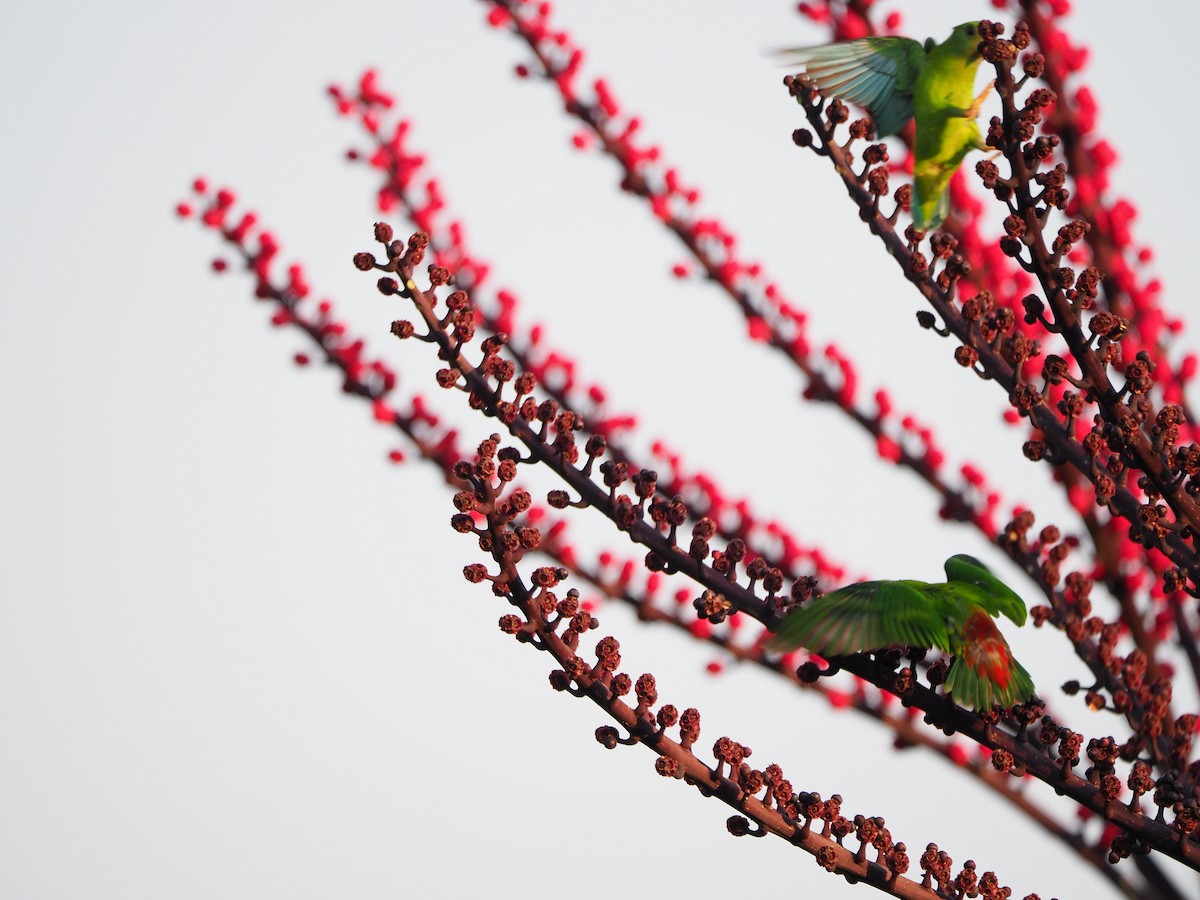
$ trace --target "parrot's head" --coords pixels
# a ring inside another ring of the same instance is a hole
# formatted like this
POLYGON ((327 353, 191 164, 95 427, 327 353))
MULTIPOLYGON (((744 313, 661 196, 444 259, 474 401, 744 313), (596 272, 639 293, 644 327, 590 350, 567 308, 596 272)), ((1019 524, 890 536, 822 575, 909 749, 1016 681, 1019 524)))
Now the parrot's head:
POLYGON ((955 27, 950 36, 942 45, 947 54, 965 60, 968 64, 978 62, 980 58, 979 47, 981 39, 979 33, 979 21, 974 21, 961 24, 955 27))
POLYGON ((1024 625, 1027 617, 1027 610, 1024 602, 1019 595, 1001 581, 980 561, 974 557, 966 554, 958 554, 947 559, 944 565, 948 582, 965 582, 976 586, 984 591, 995 610, 992 614, 1000 613, 1004 615, 1018 626, 1024 625))

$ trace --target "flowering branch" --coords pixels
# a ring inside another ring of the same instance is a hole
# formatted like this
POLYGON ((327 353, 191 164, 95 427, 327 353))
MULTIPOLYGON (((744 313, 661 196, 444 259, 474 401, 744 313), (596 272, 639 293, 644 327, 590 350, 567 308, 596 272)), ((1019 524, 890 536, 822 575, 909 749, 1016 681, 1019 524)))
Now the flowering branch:
MULTIPOLYGON (((1077 438, 1072 427, 1079 412, 1069 405, 1065 418, 1045 401, 1052 385, 1079 381, 1070 375, 1061 357, 1047 357, 1040 387, 1019 374, 1035 347, 1020 334, 1009 336, 1017 320, 1009 308, 995 308, 993 297, 982 293, 955 306, 955 290, 965 274, 965 261, 954 252, 954 243, 939 234, 930 239, 935 262, 943 261, 938 274, 917 248, 916 235, 904 240, 894 228, 896 218, 907 202, 907 185, 898 189, 895 208, 886 217, 879 207, 880 197, 886 193, 886 171, 879 153, 863 152, 864 167, 856 172, 848 155, 856 131, 852 127, 850 141, 839 145, 833 131, 849 117, 841 102, 822 103, 799 80, 787 80, 804 109, 811 128, 797 131, 796 142, 830 158, 872 232, 880 236, 908 279, 924 295, 945 324, 944 335, 957 337, 956 360, 982 377, 1000 383, 1019 412, 1030 419, 1044 439, 1026 451, 1033 458, 1051 457, 1071 466, 1095 484, 1098 498, 1108 498, 1107 506, 1130 524, 1132 534, 1174 559, 1193 566, 1194 553, 1181 534, 1165 528, 1153 531, 1142 526, 1151 507, 1136 497, 1132 485, 1117 486, 1097 461, 1104 448, 1095 429, 1084 441, 1077 438)), ((1137 691, 1121 681, 1120 666, 1114 666, 1110 650, 1081 639, 1085 630, 1103 631, 1101 620, 1081 631, 1070 626, 1078 617, 1078 598, 1049 591, 1053 609, 1042 615, 1043 620, 1060 620, 1079 654, 1110 692, 1117 709, 1128 712, 1134 728, 1146 730, 1146 713, 1130 703, 1137 691)), ((1002 546, 1019 547, 1024 535, 1019 516, 1002 538, 1002 546)), ((1001 192, 1010 185, 999 181, 993 163, 981 163, 983 180, 1001 192)), ((1070 225, 1060 228, 1057 253, 1066 252, 1080 229, 1070 225)), ((1160 765, 1169 751, 1165 743, 1152 738, 1147 741, 1160 765)), ((1043 277, 1047 286, 1066 275, 1057 269, 1043 277)), ((999 78, 997 90, 1004 97, 1012 88, 999 78)), ((1075 592, 1088 583, 1081 574, 1075 578, 1075 592)), ((1033 105, 1025 108, 1026 115, 1045 99, 1034 95, 1033 105)), ((1082 395, 1077 393, 1063 402, 1082 403, 1082 395)), ((1104 641, 1111 648, 1118 636, 1114 631, 1104 641)), ((1051 256, 1044 257, 1043 268, 1051 268, 1051 256)), ((1056 579, 1040 579, 1050 589, 1056 579)), ((1099 335, 1103 325, 1095 325, 1092 336, 1099 335)), ((1157 715, 1147 733, 1156 732, 1157 715)), ((1008 107, 1009 117, 1017 117, 1015 107, 1008 107)), ((1089 279, 1080 290, 1086 291, 1094 281, 1089 279)), ((921 323, 933 328, 932 316, 921 323)), ((1148 691, 1143 706, 1156 694, 1148 691)), ((1144 656, 1140 665, 1144 668, 1150 657, 1144 656)))
MULTIPOLYGON (((427 331, 419 332, 409 322, 398 323, 398 334, 434 344, 447 367, 438 372, 439 385, 465 392, 472 407, 501 422, 528 454, 512 450, 501 457, 495 473, 502 482, 513 481, 519 464, 540 463, 556 473, 579 499, 574 503, 595 508, 648 552, 646 564, 650 570, 683 573, 706 589, 695 605, 703 618, 722 620, 735 609, 773 628, 787 607, 782 573, 747 566, 745 587, 737 582, 737 560, 709 546, 715 530, 710 522, 697 522, 687 552, 677 546, 676 533, 687 517, 680 503, 656 496, 654 479, 601 465, 606 491, 592 480, 592 469, 605 450, 602 440, 588 439, 583 468, 575 468, 580 455, 575 436, 579 417, 549 401, 537 402, 531 394, 532 384, 516 381, 512 386, 513 399, 504 399, 506 387, 512 380, 512 366, 500 355, 504 342, 495 336, 482 341, 480 363, 471 363, 463 352, 473 336, 474 311, 460 290, 446 297, 447 315, 438 317, 436 289, 446 283, 449 275, 431 266, 430 290, 419 289, 413 274, 423 259, 428 237, 418 232, 406 242, 384 241, 388 262, 374 265, 397 276, 379 279, 380 293, 411 298, 427 331), (637 500, 617 491, 628 479, 633 484, 637 500), (768 593, 764 599, 754 592, 758 581, 768 593)), ((1043 715, 1044 705, 1036 699, 1014 709, 1015 734, 997 729, 997 713, 974 714, 947 701, 932 689, 944 676, 944 666, 930 669, 930 687, 919 684, 911 667, 897 670, 900 654, 889 652, 872 655, 863 654, 837 659, 837 665, 926 712, 926 721, 946 731, 956 731, 993 750, 992 763, 998 770, 1032 775, 1123 829, 1132 840, 1200 869, 1200 847, 1187 839, 1200 823, 1192 807, 1177 807, 1173 827, 1145 817, 1137 808, 1115 802, 1122 786, 1114 771, 1120 748, 1113 738, 1092 739, 1087 748, 1092 765, 1086 778, 1072 774, 1084 737, 1043 715), (1026 728, 1041 718, 1038 739, 1046 750, 1026 742, 1026 728)), ((1133 766, 1128 782, 1136 797, 1149 789, 1148 772, 1133 766)), ((472 517, 463 512, 454 523, 457 531, 473 531, 472 517)), ((467 567, 468 581, 493 580, 479 567, 467 567)), ((1171 795, 1160 789, 1153 798, 1160 809, 1175 802, 1171 795)), ((527 508, 532 498, 520 491, 513 500, 519 513, 527 508)), ((566 505, 567 492, 551 491, 550 505, 566 505)), ((820 677, 814 663, 801 668, 809 678, 820 677)), ((507 541, 512 551, 520 539, 507 541)))
MULTIPOLYGON (((987 135, 998 156, 976 167, 983 185, 1003 210, 1002 239, 985 238, 986 206, 956 181, 954 203, 973 212, 934 236, 901 229, 911 189, 889 187, 898 170, 883 144, 869 144, 872 126, 795 78, 787 81, 808 122, 795 141, 830 160, 867 225, 931 306, 919 324, 955 341, 955 361, 1004 389, 1011 421, 1028 423, 1027 457, 1051 464, 1087 533, 1066 536, 1019 508, 1003 528, 993 518, 1001 499, 976 468, 964 466, 960 485, 942 475, 942 457, 930 432, 907 419, 896 423, 887 393, 861 404, 853 364, 839 349, 812 352, 801 313, 761 271, 738 257, 731 231, 695 213, 697 194, 636 139, 638 120, 625 118, 603 80, 587 100, 575 89, 583 51, 549 20, 549 5, 489 0, 489 21, 520 36, 582 126, 576 145, 597 146, 622 166, 622 188, 640 197, 687 248, 693 263, 675 267, 682 278, 696 266, 740 308, 753 338, 785 354, 807 379, 806 398, 833 403, 875 441, 879 457, 915 471, 942 497, 943 517, 970 521, 1034 578, 1048 598, 1031 616, 1059 628, 1094 676, 1093 685, 1066 685, 1095 709, 1110 707, 1129 723, 1128 737, 1087 737, 1049 716, 1041 698, 1011 709, 969 713, 938 692, 947 661, 897 649, 828 660, 763 655, 763 632, 743 621, 773 628, 795 605, 841 581, 844 570, 686 468, 675 453, 653 450, 659 476, 631 449, 634 420, 607 411, 603 387, 578 388, 571 358, 517 324, 513 295, 484 289, 488 268, 467 248, 458 224, 445 225, 437 184, 414 189, 422 161, 404 147, 405 122, 388 133, 382 114, 392 105, 368 75, 355 92, 332 91, 341 111, 356 114, 373 138, 370 163, 384 174, 380 205, 403 213, 417 232, 402 242, 382 223, 375 230, 384 253, 355 256, 361 271, 380 271, 379 290, 413 301, 419 321, 396 320, 393 335, 430 344, 441 361, 438 385, 504 427, 509 445, 493 434, 465 461, 456 437, 419 395, 397 390, 396 376, 320 304, 312 313, 299 267, 278 283, 268 276, 279 247, 265 231, 251 246, 252 216, 232 224, 233 196, 196 186, 209 201, 201 220, 224 235, 256 277, 256 295, 275 304, 274 324, 298 327, 342 374, 344 391, 370 401, 376 420, 402 431, 455 491, 453 528, 476 539, 491 564, 469 564, 463 574, 508 600, 518 614, 501 617, 502 630, 556 658, 553 688, 592 699, 615 723, 596 730, 601 744, 643 743, 656 753, 659 774, 681 778, 738 811, 726 824, 734 835, 776 834, 812 854, 823 867, 898 896, 1002 896, 992 872, 977 878, 969 860, 955 876, 950 859, 931 844, 920 858, 923 879, 908 879, 908 855, 876 817, 842 817, 841 799, 794 791, 778 766, 752 769, 749 749, 726 737, 716 741, 711 764, 696 755, 700 713, 658 705, 653 676, 625 676, 616 638, 600 638, 587 662, 580 644, 599 622, 575 590, 560 598, 554 588, 572 575, 637 609, 640 620, 659 621, 886 723, 900 745, 920 745, 965 767, 1104 874, 1125 895, 1179 896, 1153 860, 1163 856, 1200 870, 1200 794, 1190 748, 1198 717, 1172 713, 1171 668, 1159 657, 1165 637, 1174 633, 1200 685, 1200 653, 1184 599, 1200 595, 1196 534, 1200 519, 1200 454, 1184 392, 1190 369, 1167 361, 1169 324, 1150 285, 1138 285, 1117 207, 1102 200, 1103 168, 1087 128, 1057 98, 1067 87, 1069 44, 1042 5, 1021 0, 1030 22, 1004 41, 1001 27, 984 23, 983 55, 994 69, 1001 109, 987 135), (648 576, 639 588, 628 560, 614 578, 611 553, 588 563, 566 538, 567 510, 590 508, 639 547, 648 576), (1100 845, 1085 839, 1039 809, 1010 776, 1040 781, 1109 825, 1100 845), (541 506, 516 481, 522 465, 547 469, 562 481, 541 506), (1098 582, 1113 592, 1122 615, 1111 623, 1092 613, 1091 592, 1098 582), (667 578, 696 585, 675 591, 677 609, 666 611, 653 598, 667 578), (1132 854, 1148 885, 1134 885, 1107 865, 1132 854), (1095 566, 1061 575, 1061 565, 1076 548, 1093 555, 1095 566), (975 758, 925 725, 979 744, 975 758), (858 679, 851 694, 829 686, 843 669, 858 679), (547 555, 554 565, 527 568, 529 553, 547 555)), ((869 1, 822 5, 835 35, 851 39, 873 30, 869 1)))
MULTIPOLYGON (((716 219, 696 216, 699 190, 686 187, 675 169, 663 165, 659 148, 640 146, 636 139, 642 121, 635 117, 622 117, 616 95, 602 78, 593 83, 594 99, 585 100, 577 87, 585 51, 552 24, 548 4, 533 5, 513 0, 484 0, 493 7, 488 20, 495 27, 507 27, 531 49, 541 75, 554 83, 564 102, 564 110, 588 129, 575 137, 576 146, 586 150, 593 138, 599 148, 622 168, 621 189, 647 200, 651 212, 679 239, 709 280, 718 285, 745 317, 750 337, 783 354, 806 378, 805 399, 832 404, 872 438, 880 458, 913 471, 940 495, 942 518, 972 523, 990 539, 996 534, 994 515, 1002 500, 975 466, 963 466, 963 484, 954 485, 941 473, 944 457, 931 430, 907 416, 896 418, 889 395, 883 390, 874 391, 872 407, 858 402, 858 378, 852 360, 831 344, 819 354, 813 351, 806 330, 807 314, 786 298, 778 285, 767 278, 759 264, 746 262, 737 255, 735 235, 716 219)), ((674 270, 678 277, 687 277, 690 268, 679 263, 674 270)), ((521 65, 517 74, 528 78, 529 68, 521 65)))

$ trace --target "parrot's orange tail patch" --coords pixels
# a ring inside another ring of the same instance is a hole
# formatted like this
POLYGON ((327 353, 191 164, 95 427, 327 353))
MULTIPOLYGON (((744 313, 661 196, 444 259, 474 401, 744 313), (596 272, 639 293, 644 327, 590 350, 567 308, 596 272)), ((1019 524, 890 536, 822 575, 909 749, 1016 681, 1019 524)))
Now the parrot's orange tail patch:
POLYGON ((1009 646, 990 616, 984 610, 977 610, 964 622, 963 643, 959 655, 963 663, 984 679, 993 683, 1002 691, 1006 691, 1013 672, 1013 659, 1009 646))

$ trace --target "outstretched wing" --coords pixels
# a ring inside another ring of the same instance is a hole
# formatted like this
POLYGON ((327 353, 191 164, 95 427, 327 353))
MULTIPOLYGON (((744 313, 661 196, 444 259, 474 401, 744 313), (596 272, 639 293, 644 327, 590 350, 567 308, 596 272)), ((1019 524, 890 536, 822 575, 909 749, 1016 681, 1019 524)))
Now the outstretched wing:
POLYGON ((1017 625, 1022 627, 1027 617, 1027 610, 1024 602, 1019 595, 992 574, 990 570, 980 561, 974 557, 966 554, 958 554, 947 559, 944 565, 948 583, 953 584, 957 582, 973 585, 979 588, 982 595, 972 594, 972 600, 976 601, 993 617, 1003 614, 1017 625))
POLYGON ((913 93, 917 77, 924 63, 925 53, 921 44, 911 39, 898 37, 869 37, 857 40, 809 48, 799 48, 782 51, 781 55, 786 61, 803 64, 805 77, 814 83, 823 95, 835 97, 858 105, 869 113, 880 137, 896 133, 913 117, 913 93))
POLYGON ((895 644, 949 650, 949 639, 945 622, 924 592, 927 585, 917 581, 874 581, 850 585, 805 603, 786 618, 766 647, 772 651, 786 651, 801 647, 825 655, 839 655, 880 649, 895 644))

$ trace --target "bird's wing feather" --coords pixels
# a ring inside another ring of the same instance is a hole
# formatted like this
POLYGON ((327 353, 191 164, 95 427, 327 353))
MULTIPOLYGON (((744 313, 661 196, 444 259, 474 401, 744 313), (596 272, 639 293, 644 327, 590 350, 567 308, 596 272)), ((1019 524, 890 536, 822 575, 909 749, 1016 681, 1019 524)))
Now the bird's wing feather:
POLYGON ((913 115, 913 90, 925 56, 922 46, 916 41, 898 37, 871 37, 863 39, 816 47, 782 51, 786 60, 804 65, 804 74, 823 94, 840 98, 864 108, 874 121, 879 137, 897 133, 913 115))
POLYGON ((945 621, 924 591, 927 585, 916 581, 877 581, 853 584, 807 602, 788 616, 767 646, 771 650, 783 651, 804 647, 816 653, 836 655, 879 649, 895 644, 949 649, 949 638, 945 621))
POLYGON ((980 588, 982 595, 977 602, 994 617, 1003 614, 1017 625, 1022 627, 1027 617, 1027 610, 1022 598, 1008 586, 1001 581, 980 561, 974 557, 966 554, 958 554, 947 559, 944 565, 948 582, 970 584, 980 588))

